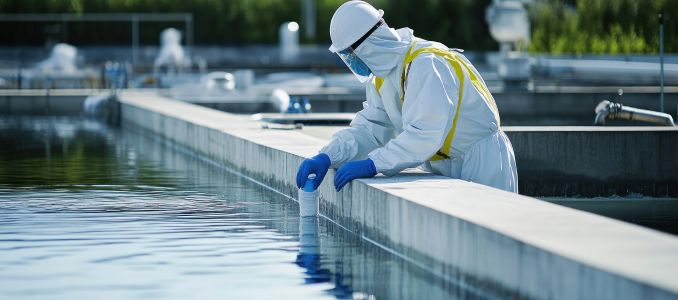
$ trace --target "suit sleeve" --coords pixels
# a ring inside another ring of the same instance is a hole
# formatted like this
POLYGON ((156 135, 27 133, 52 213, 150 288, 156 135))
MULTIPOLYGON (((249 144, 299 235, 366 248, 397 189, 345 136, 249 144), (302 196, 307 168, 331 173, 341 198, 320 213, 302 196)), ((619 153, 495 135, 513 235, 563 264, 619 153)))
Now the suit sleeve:
POLYGON ((366 96, 367 100, 363 103, 363 109, 356 114, 349 127, 340 131, 333 135, 331 142, 319 151, 325 153, 329 156, 333 167, 336 167, 348 161, 362 159, 366 159, 368 154, 375 149, 384 146, 393 136, 393 127, 389 118, 384 108, 380 97, 376 90, 373 79, 372 83, 366 85, 366 96))

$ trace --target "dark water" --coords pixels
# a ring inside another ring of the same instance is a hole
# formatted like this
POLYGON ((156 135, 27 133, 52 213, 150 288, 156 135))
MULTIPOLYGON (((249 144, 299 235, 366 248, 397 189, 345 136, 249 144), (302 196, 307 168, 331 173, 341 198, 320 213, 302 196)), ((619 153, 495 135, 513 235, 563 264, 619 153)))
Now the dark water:
POLYGON ((543 200, 568 207, 589 212, 642 226, 674 235, 678 235, 678 199, 672 198, 659 198, 640 195, 628 195, 623 197, 617 196, 602 198, 570 198, 548 197, 543 198, 543 200))
POLYGON ((467 285, 443 280, 322 219, 298 219, 298 205, 285 197, 216 166, 127 130, 110 129, 98 122, 71 118, 16 118, 0 117, 0 273, 0 299, 108 299, 150 298, 297 299, 311 298, 374 299, 444 299, 493 297, 497 295, 467 285))

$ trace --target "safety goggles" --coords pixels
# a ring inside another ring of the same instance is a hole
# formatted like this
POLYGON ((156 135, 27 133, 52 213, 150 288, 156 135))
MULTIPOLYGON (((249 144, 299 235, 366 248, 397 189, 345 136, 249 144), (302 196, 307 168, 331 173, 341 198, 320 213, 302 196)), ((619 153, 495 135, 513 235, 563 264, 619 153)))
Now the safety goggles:
POLYGON ((366 64, 355 54, 355 50, 380 26, 385 24, 384 20, 380 19, 372 28, 359 39, 346 49, 337 52, 337 54, 341 59, 345 63, 358 79, 362 83, 367 81, 372 77, 372 72, 366 64))

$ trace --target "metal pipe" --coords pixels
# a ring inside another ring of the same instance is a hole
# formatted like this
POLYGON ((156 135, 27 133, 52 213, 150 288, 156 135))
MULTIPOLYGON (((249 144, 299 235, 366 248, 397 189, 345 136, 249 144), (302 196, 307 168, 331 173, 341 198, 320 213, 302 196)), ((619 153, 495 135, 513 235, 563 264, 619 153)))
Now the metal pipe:
POLYGON ((139 19, 137 16, 133 17, 131 21, 132 33, 132 62, 133 66, 136 66, 138 62, 139 36, 139 19))
POLYGON ((316 0, 303 0, 302 3, 302 17, 303 15, 302 24, 304 27, 304 32, 306 40, 314 41, 316 36, 316 0))
POLYGON ((192 13, 191 15, 187 15, 185 19, 186 42, 188 55, 189 57, 193 55, 194 37, 193 22, 193 18, 192 13))
POLYGON ((149 22, 185 21, 189 16, 192 20, 192 13, 94 13, 72 14, 10 14, 0 13, 0 21, 5 22, 70 22, 74 21, 83 22, 105 22, 110 21, 127 22, 134 18, 138 18, 140 21, 149 22))
POLYGON ((664 21, 663 14, 659 14, 659 28, 660 64, 660 108, 661 112, 664 112, 664 55, 664 21))
POLYGON ((603 100, 595 107, 596 117, 593 125, 605 125, 606 120, 622 120, 639 121, 652 123, 665 126, 675 126, 672 116, 665 113, 625 106, 620 103, 611 102, 607 100, 603 100))
POLYGON ((64 27, 63 39, 66 40, 67 36, 65 24, 68 22, 130 22, 132 27, 132 60, 136 66, 139 58, 139 22, 157 22, 180 21, 185 22, 188 51, 190 54, 193 47, 193 38, 194 34, 193 29, 193 13, 107 13, 61 14, 8 14, 0 13, 0 22, 61 22, 64 27))

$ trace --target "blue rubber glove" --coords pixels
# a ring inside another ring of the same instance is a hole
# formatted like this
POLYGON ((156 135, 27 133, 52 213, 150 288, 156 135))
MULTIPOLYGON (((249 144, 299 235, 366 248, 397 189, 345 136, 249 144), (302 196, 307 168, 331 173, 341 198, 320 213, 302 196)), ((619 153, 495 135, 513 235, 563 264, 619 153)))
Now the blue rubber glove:
POLYGON ((371 159, 366 159, 368 160, 363 160, 348 162, 338 169, 335 175, 334 179, 334 183, 336 191, 340 191, 347 183, 354 179, 359 178, 367 178, 374 177, 377 173, 374 163, 371 159))
POLYGON ((321 153, 311 158, 304 160, 300 166, 297 173, 296 181, 298 188, 302 188, 304 186, 307 179, 310 174, 315 174, 316 178, 314 181, 314 189, 318 188, 325 176, 331 164, 330 158, 326 153, 321 153))

